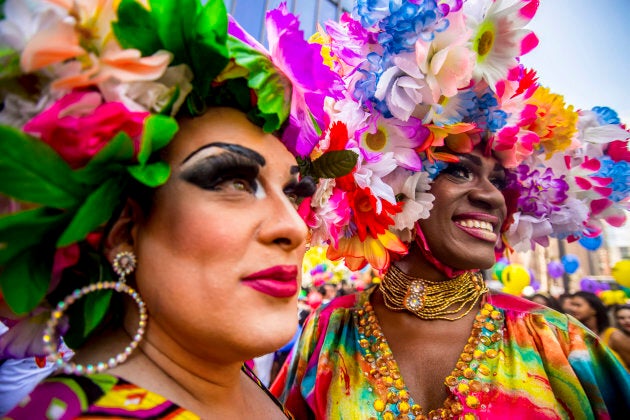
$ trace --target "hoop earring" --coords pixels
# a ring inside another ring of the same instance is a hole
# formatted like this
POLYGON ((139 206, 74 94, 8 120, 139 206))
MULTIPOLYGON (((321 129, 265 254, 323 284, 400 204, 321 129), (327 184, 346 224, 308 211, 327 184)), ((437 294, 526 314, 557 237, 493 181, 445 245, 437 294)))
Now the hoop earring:
POLYGON ((133 272, 136 266, 136 257, 132 252, 124 251, 116 255, 112 264, 113 270, 119 277, 118 282, 97 282, 76 290, 57 305, 48 321, 43 335, 44 347, 50 358, 55 364, 57 369, 62 369, 65 374, 81 375, 99 373, 125 362, 129 356, 138 346, 144 335, 148 316, 145 303, 137 292, 125 283, 125 276, 133 272), (120 353, 105 362, 83 365, 64 361, 58 353, 58 347, 56 337, 56 327, 68 307, 82 297, 94 291, 110 289, 127 294, 135 301, 139 310, 139 326, 130 344, 120 353))

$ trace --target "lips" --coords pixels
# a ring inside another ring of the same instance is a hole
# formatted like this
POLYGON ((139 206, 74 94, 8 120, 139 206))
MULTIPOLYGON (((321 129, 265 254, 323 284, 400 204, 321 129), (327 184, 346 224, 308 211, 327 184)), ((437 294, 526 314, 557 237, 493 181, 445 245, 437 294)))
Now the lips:
POLYGON ((298 272, 298 267, 294 265, 281 265, 271 267, 261 271, 251 274, 242 279, 243 284, 259 292, 273 297, 282 298, 286 298, 294 296, 298 290, 298 284, 297 280, 298 272))
POLYGON ((499 219, 495 216, 483 213, 467 213, 458 215, 454 220, 457 227, 471 236, 478 239, 488 242, 495 243, 498 237, 495 231, 497 224, 498 226, 499 219))

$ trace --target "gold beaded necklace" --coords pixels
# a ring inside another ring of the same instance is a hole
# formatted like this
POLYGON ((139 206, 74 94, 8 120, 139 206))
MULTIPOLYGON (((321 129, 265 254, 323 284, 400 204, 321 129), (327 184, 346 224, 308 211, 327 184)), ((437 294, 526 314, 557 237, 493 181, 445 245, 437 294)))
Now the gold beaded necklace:
POLYGON ((446 281, 432 281, 410 276, 406 274, 396 266, 392 264, 379 286, 383 296, 386 307, 391 310, 398 311, 407 310, 423 320, 442 319, 452 321, 465 317, 474 308, 480 297, 488 291, 480 273, 467 272, 446 281))
POLYGON ((357 311, 359 342, 363 357, 371 368, 364 374, 374 380, 374 392, 378 395, 372 405, 377 415, 373 419, 394 420, 398 419, 419 420, 458 419, 471 420, 479 418, 478 410, 485 411, 491 395, 493 377, 499 357, 499 344, 503 337, 502 333, 503 313, 490 304, 485 303, 476 316, 470 336, 451 374, 445 378, 444 384, 450 392, 442 407, 425 412, 421 406, 413 400, 404 382, 388 343, 381 329, 368 296, 357 311))

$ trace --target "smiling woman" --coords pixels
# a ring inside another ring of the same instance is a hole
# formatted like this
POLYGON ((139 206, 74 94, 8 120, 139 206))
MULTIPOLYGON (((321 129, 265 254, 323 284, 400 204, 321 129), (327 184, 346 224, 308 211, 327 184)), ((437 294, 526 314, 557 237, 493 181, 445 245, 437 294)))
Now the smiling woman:
MULTIPOLYGON (((291 417, 243 362, 278 349, 294 335, 297 327, 296 306, 307 228, 297 211, 299 203, 314 192, 318 170, 337 176, 349 172, 357 156, 351 152, 296 162, 299 152, 309 154, 316 139, 324 97, 336 97, 340 79, 321 63, 320 46, 305 43, 296 18, 283 7, 268 13, 271 54, 254 41, 226 13, 222 0, 133 1, 83 0, 63 2, 7 0, 3 5, 0 35, 9 65, 1 75, 3 88, 0 135, 0 191, 16 211, 0 218, 0 312, 9 329, 0 336, 2 360, 37 357, 56 373, 42 382, 20 403, 16 397, 7 419, 56 418, 161 418, 250 419, 253 412, 266 420, 291 417), (63 340, 76 352, 72 360, 61 352, 63 340), (283 48, 298 48, 294 61, 283 48), (313 79, 303 68, 319 75, 313 79)), ((25 378, 0 378, 16 382, 25 378)))
POLYGON ((336 419, 495 419, 622 418, 630 409, 630 378, 601 339, 574 318, 511 295, 488 291, 481 274, 502 254, 549 244, 549 235, 561 239, 597 235, 603 220, 614 225, 623 223, 630 193, 625 186, 615 186, 615 171, 628 173, 628 134, 613 110, 603 107, 577 112, 551 91, 537 84, 535 72, 520 65, 520 57, 538 44, 535 34, 524 27, 536 14, 538 0, 439 1, 435 0, 357 0, 353 12, 325 25, 315 38, 331 53, 330 65, 346 82, 345 98, 327 102, 330 122, 315 151, 352 150, 359 152, 358 163, 349 175, 319 182, 316 193, 300 207, 312 231, 311 242, 326 245, 329 259, 342 259, 354 271, 369 264, 383 275, 377 287, 334 300, 316 311, 305 323, 301 338, 272 389, 299 418, 336 419))

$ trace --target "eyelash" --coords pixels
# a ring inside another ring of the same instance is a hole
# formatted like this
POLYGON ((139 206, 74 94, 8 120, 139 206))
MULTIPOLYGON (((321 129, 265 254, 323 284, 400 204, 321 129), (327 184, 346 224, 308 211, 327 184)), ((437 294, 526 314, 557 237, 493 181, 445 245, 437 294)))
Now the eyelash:
POLYGON ((293 182, 285 187, 283 191, 287 196, 296 206, 300 204, 304 199, 313 195, 316 189, 316 184, 313 178, 306 176, 298 182, 293 182))
MULTIPOLYGON (((472 176, 474 175, 474 171, 464 164, 458 163, 451 163, 441 172, 460 179, 471 180, 472 176)), ((503 177, 496 177, 490 179, 491 182, 497 189, 502 190, 507 186, 507 179, 503 177)))
POLYGON ((223 190, 226 183, 232 183, 233 186, 236 181, 241 181, 248 186, 248 192, 255 193, 258 189, 259 185, 257 180, 259 172, 258 166, 244 159, 237 155, 227 153, 222 155, 212 157, 207 163, 201 163, 182 174, 182 178, 187 181, 194 184, 203 189, 214 191, 223 190))

